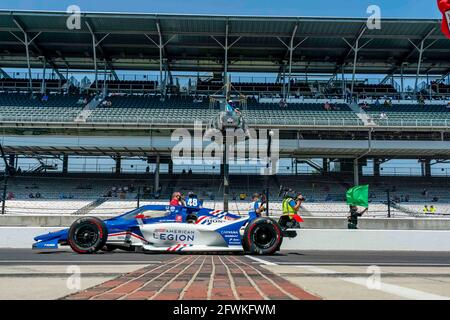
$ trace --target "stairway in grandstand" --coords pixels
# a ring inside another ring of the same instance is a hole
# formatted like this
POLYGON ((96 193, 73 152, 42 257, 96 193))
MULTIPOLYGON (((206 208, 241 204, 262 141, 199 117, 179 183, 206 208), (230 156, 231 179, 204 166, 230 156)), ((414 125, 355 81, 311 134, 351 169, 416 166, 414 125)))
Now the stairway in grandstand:
POLYGON ((109 199, 102 197, 100 197, 86 205, 74 212, 74 215, 85 215, 89 213, 93 210, 98 207, 109 199))
POLYGON ((358 117, 364 124, 366 126, 371 126, 375 125, 375 123, 370 115, 368 114, 361 108, 359 106, 357 103, 351 103, 347 105, 354 111, 354 112, 358 117))
POLYGON ((74 122, 86 122, 87 118, 92 114, 95 109, 95 108, 99 106, 103 100, 100 96, 95 96, 80 112, 76 117, 74 120, 74 122))
POLYGON ((418 215, 418 213, 417 212, 400 205, 396 202, 395 201, 391 201, 391 207, 399 211, 407 214, 412 217, 414 217, 418 215))

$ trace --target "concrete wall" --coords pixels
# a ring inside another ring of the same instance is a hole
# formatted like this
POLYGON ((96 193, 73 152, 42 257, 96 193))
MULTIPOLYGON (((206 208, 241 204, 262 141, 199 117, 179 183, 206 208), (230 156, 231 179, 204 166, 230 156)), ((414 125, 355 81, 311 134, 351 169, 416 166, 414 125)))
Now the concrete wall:
MULTIPOLYGON (((358 225, 360 229, 383 230, 450 230, 450 218, 361 218, 358 225)), ((66 227, 70 226, 72 222, 81 216, 59 216, 55 215, 25 216, 12 216, 8 215, 4 216, 0 216, 0 226, 48 227, 66 227)), ((301 226, 306 229, 347 229, 347 222, 346 218, 336 217, 304 217, 305 222, 301 226)), ((102 219, 106 219, 113 216, 99 215, 95 215, 102 219)))
POLYGON ((284 239, 282 247, 283 250, 316 250, 339 251, 423 251, 450 252, 450 231, 430 231, 422 230, 418 231, 408 230, 330 230, 318 229, 314 230, 308 229, 300 231, 297 237, 292 239, 284 239))
MULTIPOLYGON (((360 218, 358 221, 358 229, 379 230, 450 230, 450 219, 446 218, 360 218)), ((318 217, 302 217, 305 221, 302 225, 303 228, 308 229, 347 229, 347 219, 339 217, 328 217, 324 218, 318 217)))
MULTIPOLYGON (((388 230, 348 230, 304 229, 299 231, 298 236, 292 239, 284 239, 282 247, 283 250, 305 250, 370 251, 441 251, 450 252, 450 231, 438 231, 388 230)), ((60 230, 60 228, 24 227, 0 227, 0 248, 31 248, 35 236, 49 232, 60 230)))

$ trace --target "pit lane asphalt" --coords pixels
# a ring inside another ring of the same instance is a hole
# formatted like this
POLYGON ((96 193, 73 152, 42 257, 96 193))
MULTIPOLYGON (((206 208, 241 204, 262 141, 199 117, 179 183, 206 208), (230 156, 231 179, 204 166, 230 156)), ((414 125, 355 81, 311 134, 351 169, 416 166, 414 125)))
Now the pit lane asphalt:
MULTIPOLYGON (((261 264, 294 265, 362 265, 397 266, 450 266, 450 252, 375 252, 335 251, 283 251, 272 256, 255 256, 253 262, 261 264)), ((91 255, 81 255, 74 253, 68 249, 60 249, 56 251, 36 251, 29 249, 0 249, 0 265, 43 265, 47 264, 56 265, 81 264, 119 265, 124 264, 141 264, 145 265, 158 263, 162 264, 178 255, 174 254, 139 253, 118 251, 109 253, 103 252, 91 255)), ((236 255, 235 253, 219 255, 236 255)))

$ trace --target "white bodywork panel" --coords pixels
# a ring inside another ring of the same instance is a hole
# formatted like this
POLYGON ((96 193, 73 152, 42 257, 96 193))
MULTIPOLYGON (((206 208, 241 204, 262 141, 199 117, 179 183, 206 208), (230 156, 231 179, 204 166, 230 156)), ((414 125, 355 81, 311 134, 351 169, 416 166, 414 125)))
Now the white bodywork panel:
POLYGON ((242 223, 245 218, 232 221, 210 218, 207 224, 168 223, 147 224, 141 225, 140 229, 146 242, 143 246, 143 249, 155 251, 170 251, 174 252, 183 251, 243 251, 241 241, 240 230, 230 232, 235 233, 233 240, 228 244, 217 230, 224 227, 242 223))

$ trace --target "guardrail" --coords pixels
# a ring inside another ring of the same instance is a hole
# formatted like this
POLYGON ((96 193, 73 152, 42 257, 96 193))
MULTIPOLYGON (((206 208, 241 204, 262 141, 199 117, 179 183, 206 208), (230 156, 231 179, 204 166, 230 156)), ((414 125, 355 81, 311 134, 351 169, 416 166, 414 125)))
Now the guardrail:
MULTIPOLYGON (((366 127, 362 121, 358 119, 332 118, 309 118, 301 117, 295 119, 284 117, 278 118, 264 118, 263 122, 259 119, 247 119, 247 124, 252 125, 260 125, 281 126, 285 127, 294 126, 322 126, 329 127, 333 126, 354 127, 366 127)), ((131 125, 162 125, 185 124, 192 124, 197 120, 203 120, 204 123, 209 123, 210 117, 188 119, 184 118, 176 120, 172 118, 145 118, 141 116, 124 116, 107 116, 103 117, 99 120, 90 118, 87 119, 86 123, 95 125, 96 124, 100 125, 105 124, 110 125, 114 124, 131 125)), ((398 120, 382 119, 372 119, 373 126, 392 127, 450 127, 450 120, 446 119, 416 119, 412 120, 402 119, 398 120)), ((0 122, 4 124, 9 123, 31 123, 35 124, 42 123, 50 123, 73 124, 75 119, 73 115, 50 116, 30 115, 32 116, 20 115, 15 116, 0 116, 0 122)))

